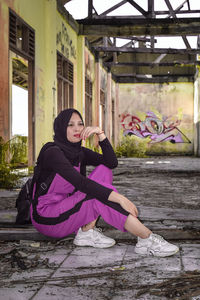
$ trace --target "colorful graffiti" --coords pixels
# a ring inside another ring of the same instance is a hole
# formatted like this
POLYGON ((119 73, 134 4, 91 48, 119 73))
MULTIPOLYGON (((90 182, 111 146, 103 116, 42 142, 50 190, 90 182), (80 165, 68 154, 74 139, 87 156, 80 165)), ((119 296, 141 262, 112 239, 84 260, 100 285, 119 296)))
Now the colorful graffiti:
POLYGON ((129 114, 123 114, 121 120, 121 124, 123 128, 123 133, 125 136, 130 135, 134 135, 140 138, 145 138, 150 137, 150 143, 156 143, 160 142, 169 141, 172 143, 192 143, 187 137, 178 127, 182 120, 172 117, 164 117, 161 119, 153 112, 149 111, 146 115, 144 121, 142 121, 136 116, 129 114))

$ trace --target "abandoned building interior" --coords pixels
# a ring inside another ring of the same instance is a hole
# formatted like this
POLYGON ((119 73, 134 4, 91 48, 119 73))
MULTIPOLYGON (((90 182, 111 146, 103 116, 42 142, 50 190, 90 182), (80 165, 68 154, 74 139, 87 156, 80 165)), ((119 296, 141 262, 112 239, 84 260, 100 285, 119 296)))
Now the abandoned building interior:
POLYGON ((1 46, 0 77, 0 134, 6 141, 12 139, 16 133, 28 136, 28 163, 32 165, 42 144, 52 139, 53 130, 52 126, 54 117, 63 109, 70 107, 77 108, 83 115, 86 125, 99 125, 115 146, 119 143, 121 136, 134 136, 140 139, 148 139, 149 154, 157 154, 200 155, 199 121, 200 117, 200 5, 198 1, 188 0, 177 1, 163 0, 163 9, 158 8, 158 0, 135 1, 129 0, 107 2, 107 8, 100 12, 96 7, 96 0, 89 0, 84 2, 87 7, 87 18, 75 19, 67 9, 71 1, 63 0, 42 1, 18 0, 11 1, 1 0, 0 7, 1 46), (120 16, 118 12, 126 5, 129 14, 120 16), (16 96, 22 91, 25 96, 25 101, 16 96), (17 130, 17 125, 21 120, 23 131, 17 130), (164 47, 158 46, 161 39, 166 42, 164 47))

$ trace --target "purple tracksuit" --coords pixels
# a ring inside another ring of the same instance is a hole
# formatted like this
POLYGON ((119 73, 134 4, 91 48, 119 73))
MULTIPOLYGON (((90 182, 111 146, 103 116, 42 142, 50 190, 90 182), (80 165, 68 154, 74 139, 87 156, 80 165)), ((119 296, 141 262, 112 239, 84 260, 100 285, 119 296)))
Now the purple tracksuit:
POLYGON ((81 165, 92 165, 96 167, 91 174, 87 177, 80 174, 80 163, 78 167, 73 166, 58 147, 50 147, 44 154, 42 173, 40 180, 41 183, 49 172, 54 172, 55 176, 46 194, 39 197, 36 203, 31 206, 32 225, 41 233, 48 236, 58 238, 62 238, 76 231, 82 226, 87 224, 100 216, 109 224, 122 231, 126 231, 123 227, 129 213, 118 204, 108 200, 110 193, 117 190, 112 185, 112 173, 111 168, 116 167, 117 163, 116 157, 108 139, 99 143, 102 149, 103 155, 97 153, 83 147, 84 158, 81 165))

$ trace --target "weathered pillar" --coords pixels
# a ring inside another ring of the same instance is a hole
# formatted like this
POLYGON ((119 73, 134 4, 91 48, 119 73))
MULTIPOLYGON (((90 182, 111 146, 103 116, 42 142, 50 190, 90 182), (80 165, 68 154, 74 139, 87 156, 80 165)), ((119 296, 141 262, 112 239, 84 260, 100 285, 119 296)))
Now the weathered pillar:
POLYGON ((114 103, 115 118, 114 119, 115 125, 114 123, 115 133, 114 140, 114 144, 116 147, 119 141, 119 85, 120 84, 116 83, 115 88, 116 90, 115 95, 116 95, 114 103))
POLYGON ((98 54, 96 54, 95 59, 95 118, 93 120, 93 125, 96 126, 100 126, 99 121, 99 117, 100 101, 100 64, 98 54))
POLYGON ((78 109, 82 114, 84 121, 85 119, 85 51, 85 38, 81 36, 78 36, 77 41, 77 72, 76 91, 76 95, 74 98, 74 107, 78 109))
POLYGON ((106 134, 109 140, 111 140, 112 121, 112 104, 111 87, 111 73, 109 69, 109 72, 107 74, 107 82, 106 99, 106 122, 105 126, 106 134))
POLYGON ((8 9, 4 3, 0 3, 0 38, 1 42, 0 53, 1 60, 0 58, 0 71, 1 69, 0 76, 0 136, 2 136, 5 141, 9 140, 10 136, 9 111, 9 103, 8 99, 9 91, 9 68, 8 53, 9 49, 8 40, 9 27, 8 20, 8 9))
MULTIPOLYGON (((200 68, 198 65, 194 83, 194 155, 200 157, 200 68)), ((200 60, 200 57, 199 58, 200 60)))

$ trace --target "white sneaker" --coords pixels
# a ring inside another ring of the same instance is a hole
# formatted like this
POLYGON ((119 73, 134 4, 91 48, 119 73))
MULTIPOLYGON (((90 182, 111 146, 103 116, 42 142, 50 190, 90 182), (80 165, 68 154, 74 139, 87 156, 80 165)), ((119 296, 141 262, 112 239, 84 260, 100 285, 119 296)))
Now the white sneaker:
POLYGON ((84 233, 80 227, 73 242, 73 243, 78 246, 91 246, 97 248, 106 248, 111 247, 116 243, 114 239, 107 237, 100 231, 103 231, 99 228, 94 227, 96 228, 92 229, 91 229, 85 232, 84 233))
POLYGON ((144 239, 138 237, 138 241, 135 247, 135 251, 137 254, 148 255, 152 255, 160 257, 163 257, 170 256, 178 252, 179 250, 179 248, 175 245, 171 244, 164 240, 164 238, 159 235, 155 234, 152 233, 148 238, 144 239))

